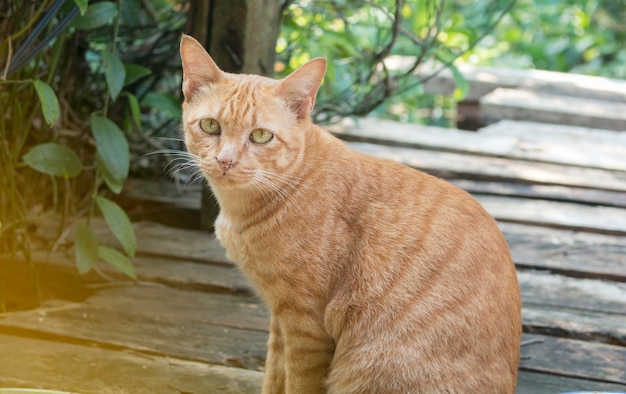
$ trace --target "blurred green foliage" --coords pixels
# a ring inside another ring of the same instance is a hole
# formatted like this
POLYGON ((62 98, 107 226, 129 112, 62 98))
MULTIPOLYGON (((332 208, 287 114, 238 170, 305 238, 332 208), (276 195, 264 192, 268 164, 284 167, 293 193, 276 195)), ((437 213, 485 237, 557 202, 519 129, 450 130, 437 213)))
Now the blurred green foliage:
POLYGON ((515 68, 531 68, 598 75, 626 79, 626 28, 622 22, 626 17, 626 2, 607 0, 516 0, 473 1, 469 0, 446 1, 442 0, 373 0, 369 1, 335 0, 317 1, 297 0, 292 2, 286 13, 282 32, 277 44, 279 75, 285 75, 312 57, 323 56, 329 59, 328 73, 318 101, 317 121, 332 121, 344 116, 361 116, 367 114, 404 121, 447 126, 454 126, 455 103, 466 94, 466 84, 454 66, 459 62, 515 68), (436 61, 450 68, 457 82, 457 90, 453 97, 432 96, 424 94, 418 77, 384 67, 395 55, 415 58, 419 62, 436 61), (394 20, 399 15, 402 22, 394 31, 394 20), (402 7, 396 15, 397 4, 402 7))
POLYGON ((464 56, 464 60, 475 64, 519 68, 532 68, 565 72, 571 72, 615 78, 626 79, 626 2, 610 0, 517 0, 516 5, 492 33, 485 38, 473 51, 464 56))

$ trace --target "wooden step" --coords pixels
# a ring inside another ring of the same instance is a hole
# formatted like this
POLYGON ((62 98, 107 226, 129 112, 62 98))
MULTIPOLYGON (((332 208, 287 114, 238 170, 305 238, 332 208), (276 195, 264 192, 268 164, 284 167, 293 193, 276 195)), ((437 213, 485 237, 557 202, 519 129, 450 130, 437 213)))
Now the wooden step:
POLYGON ((523 338, 522 355, 520 370, 525 371, 548 373, 559 376, 594 380, 626 386, 626 348, 622 347, 596 343, 554 337, 525 334, 523 338))
POLYGON ((579 126, 621 131, 626 131, 626 101, 613 101, 588 98, 573 97, 540 91, 536 91, 517 89, 498 88, 480 99, 481 118, 496 120, 506 119, 513 120, 521 120, 579 126))
POLYGON ((620 208, 600 206, 593 206, 575 203, 489 195, 474 194, 474 196, 488 212, 498 221, 530 224, 549 227, 572 229, 576 230, 621 235, 626 235, 626 210, 620 208))
POLYGON ((361 118, 355 121, 349 118, 340 124, 327 127, 332 132, 344 140, 375 143, 384 145, 409 147, 446 152, 452 152, 546 163, 566 164, 581 167, 626 171, 626 133, 611 132, 587 128, 573 127, 572 134, 568 133, 568 126, 554 125, 543 125, 535 123, 506 121, 482 129, 478 132, 474 132, 430 126, 426 126, 369 118, 361 118), (552 132, 545 132, 552 127, 556 129, 552 132), (614 138, 610 138, 610 133, 614 134, 614 138))
POLYGON ((622 236, 615 236, 518 224, 501 222, 499 225, 510 247, 516 266, 523 269, 535 269, 559 273, 567 276, 610 280, 622 282, 626 282, 626 269, 624 269, 624 254, 626 250, 626 238, 622 236))
POLYGON ((198 393, 217 394, 228 393, 251 394, 260 392, 261 383, 263 376, 263 372, 178 359, 168 356, 148 355, 130 351, 120 351, 92 346, 0 334, 2 349, 0 353, 0 387, 29 388, 56 390, 86 394, 121 393, 153 394, 158 393, 198 393))
MULTIPOLYGON (((169 319, 200 313, 192 320, 213 325, 222 325, 236 329, 263 331, 267 329, 267 310, 258 302, 246 297, 252 293, 247 281, 235 267, 181 261, 165 263, 161 258, 142 257, 136 259, 136 268, 140 281, 148 286, 133 286, 131 281, 121 287, 101 290, 84 304, 66 303, 60 308, 51 307, 44 314, 50 318, 60 311, 59 320, 68 319, 68 310, 84 311, 90 309, 122 310, 140 314, 148 320, 156 319, 166 326, 170 326, 169 319), (189 291, 201 292, 193 303, 188 302, 189 291), (183 291, 163 287, 158 284, 172 286, 183 291), (161 302, 165 296, 167 302, 161 302)), ((626 283, 606 280, 578 278, 554 274, 547 270, 539 271, 523 269, 518 274, 522 294, 524 326, 528 332, 565 336, 626 346, 626 283)), ((14 316, 6 322, 17 322, 22 329, 37 330, 32 321, 14 316)), ((38 329, 46 330, 57 325, 48 322, 38 329)), ((115 275, 115 270, 104 267, 108 275, 115 275)), ((593 269, 593 259, 589 259, 589 269, 593 269)), ((24 313, 18 315, 33 318, 32 314, 24 313)), ((513 244, 512 249, 515 257, 517 245, 513 244)), ((65 333, 55 331, 55 335, 70 335, 65 333)), ((618 266, 617 270, 623 274, 623 268, 618 266)), ((129 318, 121 313, 120 319, 129 318)), ((77 320, 73 314, 70 320, 77 320)), ((102 321, 97 324, 109 324, 102 321)))
MULTIPOLYGON (((0 319, 0 332, 4 335, 41 338, 89 347, 96 345, 101 348, 119 351, 127 350, 150 357, 170 357, 177 359, 257 369, 263 363, 269 321, 266 309, 255 299, 233 295, 222 295, 164 288, 160 286, 122 286, 103 289, 83 303, 49 302, 40 310, 12 313, 0 319)), ((533 342, 522 347, 522 370, 618 384, 626 384, 626 347, 539 335, 525 335, 525 340, 533 342)), ((557 304, 563 303, 561 310, 576 311, 576 300, 591 303, 584 298, 594 292, 579 293, 562 292, 562 283, 552 281, 550 287, 553 291, 550 301, 556 309, 557 304)), ((521 279, 523 295, 528 299, 528 286, 538 282, 522 273, 521 279)), ((605 301, 601 307, 608 313, 619 307, 605 301)), ((599 298, 610 296, 614 292, 606 287, 599 298)), ((589 319, 588 324, 605 324, 608 320, 600 318, 597 322, 589 319)), ((579 291, 586 286, 572 285, 579 291)), ((537 295, 538 302, 543 302, 543 297, 537 295)), ((536 287, 529 292, 536 292, 536 287)))
POLYGON ((471 179, 504 182, 521 182, 597 189, 622 192, 626 191, 626 177, 621 173, 590 168, 574 168, 569 166, 492 157, 479 156, 448 152, 440 152, 411 148, 388 146, 359 142, 346 142, 348 146, 355 150, 371 155, 397 161, 407 165, 444 178, 467 178, 471 179))

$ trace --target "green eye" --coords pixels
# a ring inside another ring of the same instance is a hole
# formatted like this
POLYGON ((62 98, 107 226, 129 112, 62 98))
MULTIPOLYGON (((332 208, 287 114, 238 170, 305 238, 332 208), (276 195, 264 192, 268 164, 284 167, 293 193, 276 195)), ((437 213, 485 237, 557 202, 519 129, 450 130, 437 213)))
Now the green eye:
POLYGON ((250 136, 250 140, 255 143, 260 144, 264 144, 270 141, 273 137, 273 135, 269 130, 261 128, 256 129, 251 132, 250 136))
POLYGON ((208 134, 212 135, 216 135, 220 134, 221 129, 219 124, 215 119, 209 118, 205 118, 200 120, 199 124, 201 129, 208 134))

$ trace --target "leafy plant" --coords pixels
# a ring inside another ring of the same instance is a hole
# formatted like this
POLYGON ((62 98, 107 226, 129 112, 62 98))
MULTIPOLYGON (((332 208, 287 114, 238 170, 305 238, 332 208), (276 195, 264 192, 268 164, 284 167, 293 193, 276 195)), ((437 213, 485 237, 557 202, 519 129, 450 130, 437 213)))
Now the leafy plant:
MULTIPOLYGON (((329 59, 328 72, 318 100, 316 121, 333 121, 346 116, 363 116, 375 110, 378 116, 397 117, 395 113, 403 114, 413 120, 422 119, 420 107, 438 107, 450 108, 467 94, 468 86, 455 66, 454 61, 469 51, 492 29, 514 4, 514 0, 491 2, 474 2, 482 7, 455 7, 456 2, 449 3, 444 0, 405 1, 401 0, 377 0, 365 2, 350 0, 336 0, 321 2, 303 0, 292 2, 285 16, 283 28, 277 46, 282 73, 288 73, 313 56, 323 56, 329 59), (422 83, 440 70, 425 78, 416 77, 415 70, 433 59, 451 70, 457 82, 457 90, 452 98, 423 98, 422 83), (399 57, 409 61, 402 67, 397 66, 399 57)), ((431 122, 442 122, 441 117, 432 117, 431 122)))
MULTIPOLYGON (((90 4, 85 0, 40 0, 32 4, 11 0, 0 5, 0 14, 9 17, 0 21, 0 101, 2 108, 0 128, 0 255, 13 259, 20 255, 32 265, 31 256, 32 239, 30 229, 49 213, 60 212, 58 235, 64 236, 68 222, 75 227, 74 243, 77 269, 82 273, 90 271, 99 260, 109 263, 131 278, 136 278, 132 262, 136 249, 136 238, 128 216, 109 196, 120 193, 129 174, 132 158, 129 142, 137 135, 143 140, 142 129, 146 122, 153 124, 167 111, 169 117, 181 115, 175 98, 160 88, 160 79, 140 60, 145 53, 137 49, 166 35, 179 37, 184 19, 184 7, 172 11, 172 3, 150 0, 148 9, 142 9, 140 0, 106 1, 90 4), (92 219, 96 213, 101 214, 115 238, 119 241, 121 251, 100 244, 92 227, 92 219)), ((0 276, 0 310, 6 309, 2 292, 4 278, 0 276)))

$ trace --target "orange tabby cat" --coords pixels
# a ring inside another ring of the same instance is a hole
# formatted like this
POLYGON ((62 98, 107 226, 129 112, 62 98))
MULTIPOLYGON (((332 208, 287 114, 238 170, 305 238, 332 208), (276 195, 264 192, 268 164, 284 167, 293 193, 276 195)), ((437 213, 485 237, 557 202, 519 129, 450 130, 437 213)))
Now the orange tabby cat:
POLYGON ((311 123, 310 114, 327 65, 324 59, 315 58, 281 81, 253 75, 235 75, 221 71, 198 42, 186 35, 180 44, 184 75, 183 119, 187 149, 209 182, 221 209, 215 225, 219 240, 269 306, 271 321, 263 393, 511 393, 515 391, 520 345, 521 326, 519 286, 507 246, 494 221, 470 195, 441 180, 399 164, 354 152, 326 131, 311 123))

